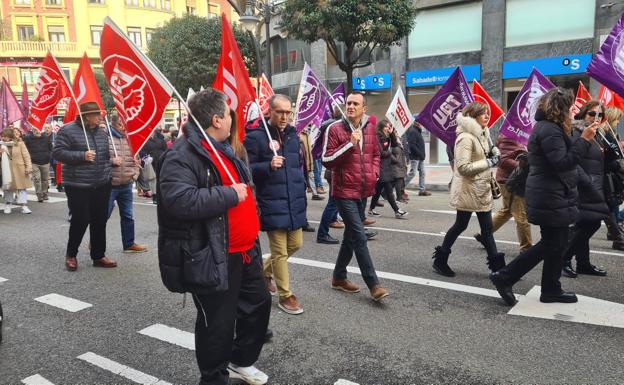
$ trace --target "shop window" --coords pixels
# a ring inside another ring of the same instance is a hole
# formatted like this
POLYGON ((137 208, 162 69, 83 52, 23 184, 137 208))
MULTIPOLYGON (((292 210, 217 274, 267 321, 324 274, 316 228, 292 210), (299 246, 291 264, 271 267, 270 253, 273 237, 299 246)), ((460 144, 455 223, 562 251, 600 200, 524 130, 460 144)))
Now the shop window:
POLYGON ((54 42, 65 42, 65 31, 63 26, 58 26, 50 25, 52 26, 48 26, 48 37, 49 41, 54 42))
POLYGON ((34 26, 30 25, 17 25, 18 40, 21 41, 29 41, 33 39, 35 35, 34 32, 34 26))
POLYGON ((15 5, 31 5, 31 0, 13 0, 15 1, 15 5))
POLYGON ((507 0, 506 7, 506 46, 511 47, 560 41, 574 40, 593 37, 594 31, 595 10, 596 4, 595 0, 577 0, 573 1, 565 0, 507 0))
POLYGON ((92 45, 95 46, 99 46, 100 44, 101 36, 103 27, 101 26, 90 26, 91 36, 92 45))
POLYGON ((271 41, 272 68, 274 73, 281 73, 289 71, 293 71, 302 70, 305 61, 310 61, 311 52, 310 45, 302 41, 278 38, 271 41))
POLYGON ((88 0, 88 3, 91 4, 98 4, 103 5, 105 4, 105 0, 88 0))
POLYGON ((220 14, 220 9, 219 5, 211 4, 209 0, 208 2, 208 17, 218 17, 220 14))
POLYGON ((127 31, 129 39, 138 47, 142 47, 141 31, 141 27, 128 27, 127 31))
POLYGON ((126 5, 129 6, 133 6, 138 7, 139 5, 139 0, 126 0, 126 5))
POLYGON ((408 57, 413 58, 433 56, 455 53, 477 51, 481 50, 482 12, 482 4, 481 1, 432 9, 419 10, 415 20, 415 25, 408 38, 408 57))

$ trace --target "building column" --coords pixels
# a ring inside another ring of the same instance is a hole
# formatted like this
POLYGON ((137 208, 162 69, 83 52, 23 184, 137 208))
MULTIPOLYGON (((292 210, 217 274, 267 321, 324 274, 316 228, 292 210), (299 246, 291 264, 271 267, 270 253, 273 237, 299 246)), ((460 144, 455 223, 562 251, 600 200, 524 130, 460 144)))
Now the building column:
POLYGON ((310 49, 311 47, 311 58, 304 58, 306 62, 308 62, 315 74, 323 81, 327 82, 327 48, 326 44, 324 40, 319 40, 312 43, 310 49))
POLYGON ((393 97, 397 90, 400 86, 407 100, 407 94, 405 84, 405 77, 408 55, 408 44, 407 37, 404 37, 401 41, 399 45, 390 46, 390 69, 392 80, 392 95, 393 97))
MULTIPOLYGON (((481 54, 481 80, 480 82, 496 103, 503 106, 503 87, 502 70, 504 59, 503 54, 505 46, 505 35, 506 1, 496 0, 483 0, 482 4, 482 31, 481 54)), ((500 120, 492 129, 493 139, 497 136, 500 125, 500 120)), ((469 81, 473 79, 466 79, 469 81)))

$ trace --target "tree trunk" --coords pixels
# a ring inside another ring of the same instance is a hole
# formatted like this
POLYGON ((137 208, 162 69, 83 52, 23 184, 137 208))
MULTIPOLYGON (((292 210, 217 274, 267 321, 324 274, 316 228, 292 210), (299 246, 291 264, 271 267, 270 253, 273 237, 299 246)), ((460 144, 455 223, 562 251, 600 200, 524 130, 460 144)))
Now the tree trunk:
POLYGON ((353 78, 353 69, 352 65, 347 65, 345 70, 347 77, 346 85, 345 86, 346 92, 345 97, 352 92, 353 78))

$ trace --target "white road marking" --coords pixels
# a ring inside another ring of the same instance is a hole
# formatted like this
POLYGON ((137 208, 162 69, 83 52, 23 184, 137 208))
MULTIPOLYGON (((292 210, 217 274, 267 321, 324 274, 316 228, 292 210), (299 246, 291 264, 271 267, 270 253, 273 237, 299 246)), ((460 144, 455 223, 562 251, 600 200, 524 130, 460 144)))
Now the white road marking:
POLYGON ((1 277, 0 278, 0 283, 7 281, 8 279, 1 277))
POLYGON ((577 295, 579 301, 574 304, 552 303, 542 303, 539 301, 541 290, 540 286, 534 286, 525 296, 519 299, 519 303, 510 310, 507 314, 570 322, 590 324, 611 327, 624 328, 624 304, 617 303, 580 295, 577 295))
POLYGON ((27 385, 54 385, 54 384, 38 374, 35 374, 20 381, 24 384, 27 385))
POLYGON ((79 359, 87 362, 100 368, 125 378, 139 384, 146 385, 173 385, 170 383, 159 379, 153 376, 144 373, 114 361, 91 352, 88 352, 77 357, 79 359))
POLYGON ((51 293, 34 299, 37 301, 71 312, 76 312, 93 306, 91 304, 55 293, 51 293))
POLYGON ((171 327, 161 324, 155 324, 141 330, 138 333, 155 338, 159 340, 174 344, 190 350, 195 350, 195 340, 194 333, 187 332, 182 330, 171 327))
POLYGON ((360 385, 358 384, 344 379, 340 379, 333 384, 335 385, 360 385))

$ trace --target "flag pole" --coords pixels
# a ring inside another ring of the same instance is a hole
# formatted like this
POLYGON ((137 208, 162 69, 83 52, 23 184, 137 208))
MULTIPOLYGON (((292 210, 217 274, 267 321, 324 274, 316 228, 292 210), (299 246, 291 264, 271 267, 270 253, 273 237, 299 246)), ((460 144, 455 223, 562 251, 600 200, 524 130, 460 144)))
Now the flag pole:
POLYGON ((268 125, 262 112, 262 110, 259 104, 258 99, 255 99, 254 102, 256 105, 259 111, 259 115, 260 115, 265 128, 265 131, 268 137, 270 146, 273 152, 276 157, 278 156, 277 152, 268 128, 268 125))
POLYGON ((337 103, 333 96, 329 91, 322 81, 320 82, 319 82, 324 90, 329 96, 332 101, 332 106, 336 105, 340 111, 341 114, 352 130, 353 132, 355 129, 347 118, 344 112, 340 107, 339 103, 337 103))
POLYGON ((107 115, 104 116, 108 132, 111 138, 111 142, 113 149, 115 157, 118 157, 118 155, 115 144, 114 143, 113 137, 110 124, 108 119, 107 116, 107 115))

